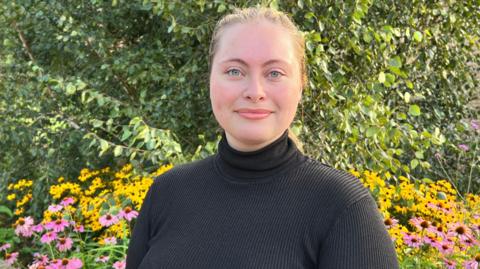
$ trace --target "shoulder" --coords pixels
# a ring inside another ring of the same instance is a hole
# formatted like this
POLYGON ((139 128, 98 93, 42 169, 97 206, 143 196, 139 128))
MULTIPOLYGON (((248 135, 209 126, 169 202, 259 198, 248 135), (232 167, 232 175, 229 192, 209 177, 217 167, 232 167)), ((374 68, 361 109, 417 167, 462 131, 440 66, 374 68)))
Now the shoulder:
POLYGON ((180 184, 183 182, 197 178, 199 176, 207 174, 212 172, 213 168, 213 159, 215 155, 213 155, 201 160, 199 160, 188 163, 176 165, 172 168, 154 179, 152 186, 152 188, 158 189, 159 188, 165 188, 174 184, 180 184))
POLYGON ((322 197, 321 202, 328 201, 342 207, 347 207, 356 202, 371 195, 357 177, 348 172, 337 169, 313 159, 308 158, 299 171, 302 175, 301 178, 304 184, 320 197, 322 197))

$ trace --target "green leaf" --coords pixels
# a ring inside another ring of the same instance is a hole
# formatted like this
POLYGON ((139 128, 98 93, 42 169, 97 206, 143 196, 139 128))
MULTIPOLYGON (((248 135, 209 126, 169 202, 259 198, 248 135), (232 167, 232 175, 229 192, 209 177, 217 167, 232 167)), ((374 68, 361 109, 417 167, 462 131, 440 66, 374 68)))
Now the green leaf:
POLYGON ((432 179, 428 178, 422 178, 422 182, 426 184, 433 184, 434 182, 432 179))
POLYGON ((366 135, 367 137, 371 137, 377 134, 380 130, 378 127, 372 126, 373 127, 369 127, 366 131, 366 135))
POLYGON ((384 72, 380 72, 378 77, 378 81, 381 83, 384 83, 386 79, 385 74, 384 72))
POLYGON ((445 193, 440 191, 441 192, 437 192, 437 199, 442 200, 447 200, 448 197, 447 196, 445 193))
POLYGON ((108 142, 105 140, 101 139, 100 142, 100 147, 102 152, 106 152, 104 151, 108 150, 109 146, 108 142))
POLYGON ((413 89, 414 87, 413 83, 410 81, 408 80, 404 83, 406 83, 406 85, 409 89, 413 89))
POLYGON ((419 162, 417 159, 413 159, 412 161, 411 159, 410 165, 412 169, 412 170, 416 168, 418 166, 419 162))
POLYGON ((7 207, 3 205, 0 205, 0 213, 2 213, 6 215, 11 218, 12 216, 13 218, 13 212, 7 207))
POLYGON ((407 91, 404 95, 404 99, 406 103, 409 103, 411 99, 411 94, 408 92, 407 91))
POLYGON ((386 75, 386 81, 391 84, 395 83, 396 79, 395 75, 388 73, 386 75))
POLYGON ((66 91, 67 95, 72 95, 76 92, 76 88, 75 85, 71 84, 70 82, 67 86, 66 91))
POLYGON ((408 114, 409 113, 412 116, 419 116, 421 115, 421 111, 419 106, 417 105, 410 105, 409 110, 408 114))
POLYGON ((414 40, 417 42, 421 42, 423 38, 423 36, 421 32, 417 31, 415 31, 413 35, 414 40))
POLYGON ((77 84, 77 90, 84 90, 82 89, 86 88, 87 84, 82 81, 78 81, 77 84))
POLYGON ((394 58, 389 59, 388 64, 390 65, 388 66, 400 68, 402 67, 402 62, 399 56, 395 56, 394 58))
POLYGON ((123 151, 123 147, 117 145, 116 147, 115 145, 114 152, 114 156, 117 157, 121 155, 123 151))
POLYGON ((93 121, 92 119, 92 124, 94 128, 98 128, 102 126, 103 125, 103 121, 95 119, 93 121))
POLYGON ((226 10, 226 6, 224 4, 220 4, 217 9, 217 13, 221 13, 225 11, 226 10))
POLYGON ((126 131, 125 129, 122 135, 121 140, 122 141, 124 141, 129 138, 132 134, 130 131, 131 130, 126 129, 126 131))

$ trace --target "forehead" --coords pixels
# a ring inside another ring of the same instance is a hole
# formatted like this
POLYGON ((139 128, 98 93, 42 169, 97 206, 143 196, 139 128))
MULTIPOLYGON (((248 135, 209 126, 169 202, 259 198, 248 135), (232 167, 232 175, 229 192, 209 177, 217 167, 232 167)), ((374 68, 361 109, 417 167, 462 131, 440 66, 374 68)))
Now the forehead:
POLYGON ((244 23, 237 23, 226 27, 220 34, 215 55, 214 61, 224 61, 233 58, 241 59, 248 63, 261 63, 277 59, 293 64, 296 62, 294 47, 294 42, 292 36, 288 30, 282 26, 265 20, 260 20, 244 23))

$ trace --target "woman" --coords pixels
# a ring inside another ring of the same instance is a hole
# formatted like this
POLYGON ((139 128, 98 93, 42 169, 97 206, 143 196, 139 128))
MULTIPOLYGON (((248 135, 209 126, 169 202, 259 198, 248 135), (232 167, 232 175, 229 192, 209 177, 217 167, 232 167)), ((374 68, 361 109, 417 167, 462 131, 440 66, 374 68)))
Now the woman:
POLYGON ((213 35, 210 52, 210 96, 214 115, 224 131, 217 154, 200 161, 176 167, 155 180, 146 197, 132 235, 127 257, 127 268, 364 268, 398 268, 394 248, 373 200, 369 193, 356 178, 347 173, 336 170, 304 156, 289 137, 288 129, 294 118, 306 78, 304 41, 299 31, 285 14, 269 9, 252 8, 237 11, 219 21, 213 35))

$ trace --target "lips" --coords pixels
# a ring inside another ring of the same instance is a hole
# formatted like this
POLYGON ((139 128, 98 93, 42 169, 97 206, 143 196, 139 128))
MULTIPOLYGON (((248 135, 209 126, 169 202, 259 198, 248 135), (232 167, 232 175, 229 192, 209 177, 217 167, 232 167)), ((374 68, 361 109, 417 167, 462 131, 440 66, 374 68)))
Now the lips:
POLYGON ((248 119, 254 120, 258 120, 263 119, 267 117, 272 113, 274 113, 270 110, 264 109, 239 109, 235 111, 242 117, 248 119))

